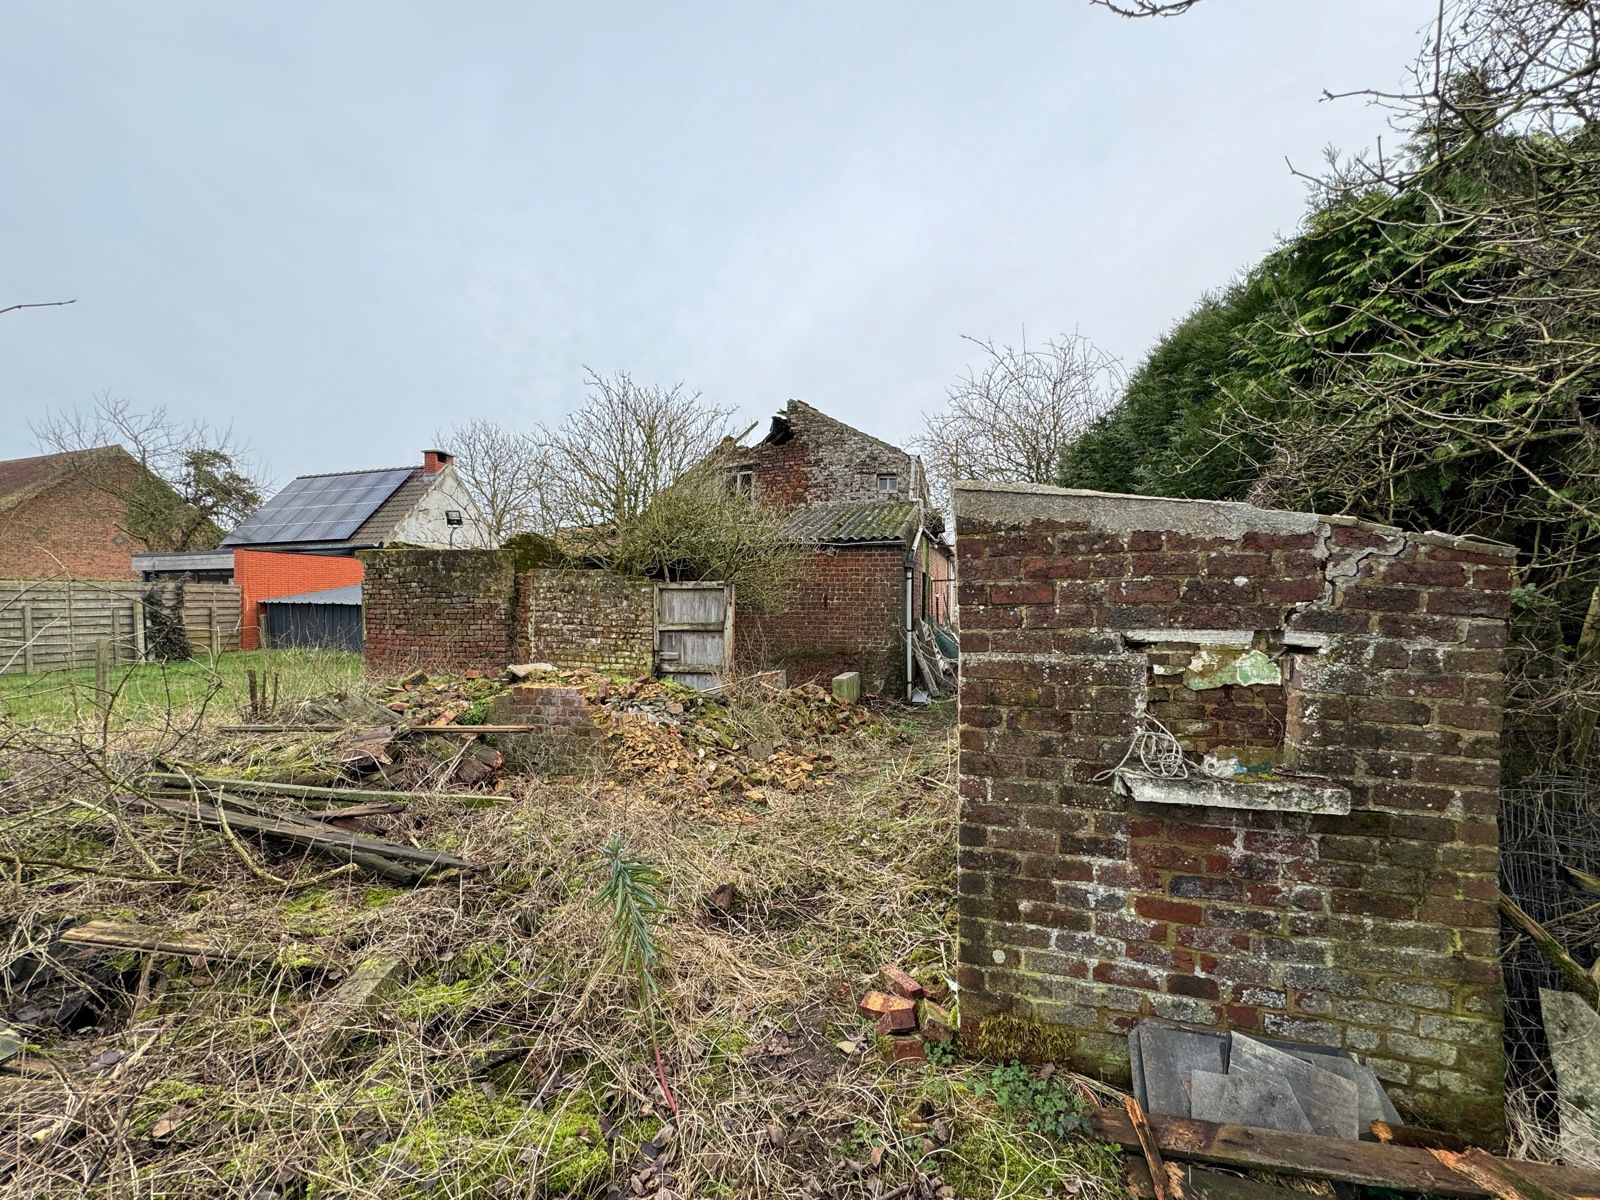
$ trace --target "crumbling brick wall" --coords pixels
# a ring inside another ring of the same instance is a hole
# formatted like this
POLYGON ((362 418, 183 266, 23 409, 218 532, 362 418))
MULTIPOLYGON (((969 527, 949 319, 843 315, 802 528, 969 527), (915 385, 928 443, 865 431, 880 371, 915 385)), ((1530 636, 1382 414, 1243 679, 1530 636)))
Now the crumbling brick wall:
POLYGON ((844 671, 860 671, 867 692, 904 696, 905 550, 897 545, 857 545, 815 548, 779 612, 762 614, 740 606, 737 611, 738 645, 743 669, 783 667, 790 685, 817 680, 825 681, 844 671))
POLYGON ((598 748, 602 732, 595 722, 594 711, 580 688, 555 684, 525 684, 511 688, 490 700, 487 712, 488 724, 529 726, 527 732, 497 736, 497 742, 513 766, 549 769, 557 767, 569 768, 579 766, 598 748))
POLYGON ((1502 664, 1512 551, 1497 544, 1227 504, 974 485, 956 493, 963 652, 960 704, 960 952, 964 1030, 1000 1012, 1067 1032, 1079 1067, 1126 1075, 1126 1031, 1151 1015, 1344 1047, 1370 1060, 1403 1110, 1492 1140, 1501 1126, 1502 1069, 1496 861, 1502 664), (1162 707, 1191 764, 1211 753, 1274 775, 1163 783, 1137 770, 1114 775, 1136 732, 1162 707), (1220 683, 1218 668, 1255 655, 1262 683, 1220 683))
POLYGON ((573 570, 539 570, 528 573, 526 584, 529 601, 527 619, 529 659, 567 668, 582 667, 631 676, 649 675, 653 670, 655 629, 654 584, 650 581, 595 571, 573 570))
POLYGON ((516 592, 512 553, 498 550, 393 550, 362 551, 358 556, 366 567, 363 584, 364 660, 369 670, 385 672, 417 668, 500 671, 514 658, 520 626, 516 619, 516 592))
POLYGON ((905 451, 843 423, 798 400, 791 400, 766 439, 732 459, 731 470, 753 472, 756 497, 782 508, 815 503, 843 501, 876 501, 891 498, 880 491, 879 474, 896 477, 899 498, 926 498, 926 484, 919 460, 905 451))

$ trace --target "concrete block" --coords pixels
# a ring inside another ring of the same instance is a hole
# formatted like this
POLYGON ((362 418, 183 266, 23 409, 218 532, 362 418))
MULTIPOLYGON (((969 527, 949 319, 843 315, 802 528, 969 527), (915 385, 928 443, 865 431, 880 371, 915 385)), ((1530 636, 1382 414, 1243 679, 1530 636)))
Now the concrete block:
POLYGON ((832 693, 834 697, 845 702, 854 703, 859 701, 861 696, 861 677, 859 672, 845 672, 834 677, 831 684, 832 693))

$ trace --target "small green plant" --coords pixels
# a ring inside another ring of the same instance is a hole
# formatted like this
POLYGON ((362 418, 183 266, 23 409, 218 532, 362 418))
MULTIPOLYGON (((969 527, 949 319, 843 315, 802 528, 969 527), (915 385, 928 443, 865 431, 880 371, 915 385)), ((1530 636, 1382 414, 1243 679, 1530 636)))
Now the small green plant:
POLYGON ((947 1068, 954 1064, 957 1057, 954 1045, 950 1043, 929 1042, 925 1048, 926 1059, 930 1066, 937 1068, 947 1068))
POLYGON ((607 958, 614 966, 637 977, 641 1000, 654 995, 658 988, 656 974, 661 962, 661 952, 654 937, 654 925, 666 911, 666 877, 660 870, 639 859, 629 857, 620 836, 614 836, 601 850, 599 866, 605 877, 593 906, 611 910, 607 934, 607 958))
POLYGON ((1039 1134, 1059 1140, 1078 1132, 1076 1118, 1082 1114, 1083 1101, 1073 1090, 1056 1078, 1039 1074, 1021 1063, 1012 1062, 993 1069, 987 1078, 975 1082, 974 1089, 978 1094, 987 1096, 1006 1114, 1039 1134))

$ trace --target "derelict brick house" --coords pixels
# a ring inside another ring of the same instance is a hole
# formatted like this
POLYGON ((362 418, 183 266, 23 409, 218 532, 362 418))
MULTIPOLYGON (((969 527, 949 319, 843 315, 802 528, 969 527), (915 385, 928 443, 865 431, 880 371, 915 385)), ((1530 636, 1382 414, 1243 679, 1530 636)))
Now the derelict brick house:
POLYGON ((929 501, 925 473, 918 457, 839 421, 798 400, 791 400, 759 443, 735 448, 730 456, 734 488, 788 511, 787 536, 810 551, 808 569, 781 613, 738 612, 738 643, 749 661, 786 668, 791 683, 828 678, 843 671, 860 670, 867 691, 900 696, 907 694, 910 675, 906 637, 907 623, 921 620, 953 624, 954 555, 942 536, 942 519, 929 501))
MULTIPOLYGON (((349 623, 348 610, 365 570, 356 552, 399 545, 435 549, 483 549, 494 544, 486 524, 452 464, 453 456, 440 450, 426 450, 420 466, 316 474, 296 477, 225 538, 217 551, 192 555, 136 554, 134 564, 147 579, 209 577, 224 570, 242 591, 241 648, 254 649, 272 641, 268 606, 284 620, 295 615, 296 638, 309 629, 344 629, 349 623), (263 606, 264 601, 293 597, 294 605, 263 606), (319 603, 329 610, 317 615, 319 603)), ((348 638, 342 633, 329 644, 347 648, 348 638)))
MULTIPOLYGON (((0 577, 33 579, 66 578, 112 580, 132 578, 129 554, 148 549, 148 541, 138 535, 127 498, 147 472, 122 446, 112 445, 83 451, 49 454, 0 462, 0 577)), ((165 487, 152 479, 151 486, 165 487)))

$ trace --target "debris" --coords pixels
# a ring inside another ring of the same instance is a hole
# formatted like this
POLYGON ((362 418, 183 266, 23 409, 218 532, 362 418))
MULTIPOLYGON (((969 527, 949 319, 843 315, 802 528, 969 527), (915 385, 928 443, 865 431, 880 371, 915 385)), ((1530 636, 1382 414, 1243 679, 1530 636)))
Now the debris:
POLYGON ((62 930, 58 940, 72 945, 100 947, 223 961, 241 961, 272 962, 280 957, 280 950, 269 946, 239 946, 219 947, 201 938, 185 935, 168 929, 114 920, 93 920, 62 930))
POLYGON ((1153 1133, 1150 1128, 1146 1113, 1136 1098, 1127 1095, 1124 1099, 1124 1108, 1149 1172, 1155 1200, 1184 1200, 1182 1191, 1170 1175, 1153 1133))
POLYGON ((908 1036, 891 1038, 889 1046, 888 1061, 891 1066, 905 1064, 917 1064, 926 1061, 925 1047, 922 1037, 912 1034, 908 1036))
POLYGON ((950 1012, 942 1006, 931 1000, 922 1000, 917 1003, 917 1025, 927 1042, 947 1045, 954 1042, 956 1035, 956 1028, 950 1012))
POLYGON ((861 677, 859 672, 845 672, 834 677, 831 682, 831 693, 835 699, 848 703, 854 703, 859 702, 861 695, 861 677))
POLYGON ((228 791, 248 795, 279 796, 293 798, 312 806, 323 804, 390 802, 404 804, 419 797, 421 793, 301 785, 221 776, 191 776, 181 773, 153 772, 146 777, 149 785, 163 793, 189 794, 191 784, 203 795, 212 792, 228 791))
POLYGON ((1218 646, 1206 646, 1199 649, 1188 664, 1183 675, 1184 685, 1193 692, 1228 686, 1252 686, 1266 684, 1283 684, 1283 675, 1280 665, 1259 649, 1244 650, 1218 646))
POLYGON ((1192 1108, 1218 1123, 1309 1134, 1318 1133, 1300 1104, 1289 1081, 1281 1076, 1247 1071, 1231 1071, 1228 1075, 1195 1070, 1189 1077, 1192 1108))
POLYGON ((516 664, 508 666, 505 673, 510 680, 522 680, 543 673, 554 673, 557 669, 554 664, 543 662, 533 662, 535 663, 516 664))
POLYGON ((1560 1149, 1563 1160, 1573 1165, 1600 1166, 1600 1014, 1573 993, 1539 990, 1544 1028, 1555 1072, 1560 1149))
POLYGON ((858 1006, 860 1012, 876 1022, 888 1018, 889 1026, 884 1032, 915 1029, 915 1003, 911 1000, 872 990, 863 996, 858 1006))
MULTIPOLYGON (((1448 1196, 1479 1197, 1498 1193, 1441 1162, 1432 1151, 1402 1145, 1336 1139, 1150 1114, 1147 1121, 1162 1156, 1237 1168, 1258 1169, 1388 1189, 1448 1196)), ((1518 1161, 1511 1168, 1535 1183, 1569 1196, 1600 1197, 1600 1171, 1518 1161)), ((1130 1149, 1140 1149, 1140 1141, 1126 1112, 1104 1107, 1089 1114, 1087 1125, 1099 1138, 1130 1149)))
POLYGON ((880 971, 889 992, 900 997, 915 1000, 922 998, 925 994, 923 987, 916 979, 895 964, 890 964, 883 967, 880 971))
POLYGON ((1524 910, 1510 897, 1501 892, 1499 899, 1500 911, 1511 923, 1530 938, 1538 949, 1557 970, 1570 988, 1590 1004, 1591 1008, 1600 1008, 1600 983, 1572 958, 1547 929, 1524 910))
POLYGON ((353 1033, 356 1020, 373 1009, 389 988, 400 981, 407 969, 406 961, 397 956, 381 955, 360 961, 345 979, 319 1002, 304 1019, 297 1040, 297 1051, 309 1055, 337 1056, 353 1033))
POLYGON ((339 860, 354 863, 375 874, 397 882, 418 883, 428 872, 452 869, 475 871, 477 864, 442 851, 428 850, 363 836, 284 816, 237 812, 225 816, 215 807, 196 801, 182 802, 151 796, 143 802, 163 813, 200 821, 205 824, 245 831, 316 851, 339 860))
POLYGON ((1430 1151, 1440 1162, 1459 1174, 1477 1182, 1502 1200, 1571 1200, 1558 1192, 1534 1182, 1506 1161, 1495 1158, 1478 1147, 1461 1152, 1437 1149, 1430 1151))

